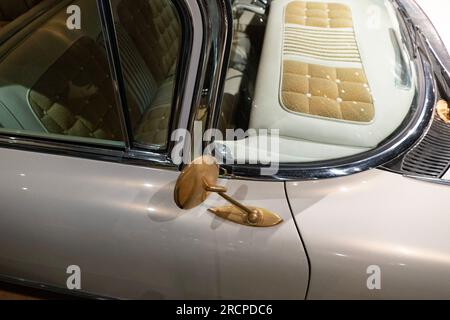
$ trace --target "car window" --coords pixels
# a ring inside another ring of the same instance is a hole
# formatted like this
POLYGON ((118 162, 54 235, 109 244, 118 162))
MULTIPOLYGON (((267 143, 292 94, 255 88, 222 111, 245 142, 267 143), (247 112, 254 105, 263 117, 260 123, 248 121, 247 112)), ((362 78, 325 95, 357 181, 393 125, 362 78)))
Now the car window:
POLYGON ((166 148, 168 142, 169 130, 177 68, 180 52, 182 32, 178 13, 170 0, 112 0, 111 3, 114 15, 115 27, 120 54, 126 89, 126 95, 134 141, 138 145, 158 149, 166 148))
POLYGON ((413 61, 408 52, 408 44, 403 34, 391 2, 382 0, 364 0, 314 1, 292 0, 252 1, 232 1, 234 19, 233 42, 220 118, 218 126, 223 140, 215 139, 225 157, 245 162, 256 160, 303 163, 338 159, 365 153, 376 148, 401 127, 413 108, 417 90, 417 77, 413 61))
POLYGON ((0 120, 3 125, 2 132, 21 134, 49 138, 102 144, 123 145, 123 134, 121 126, 119 108, 116 98, 96 1, 89 0, 67 1, 44 1, 36 0, 24 1, 0 0, 0 120))

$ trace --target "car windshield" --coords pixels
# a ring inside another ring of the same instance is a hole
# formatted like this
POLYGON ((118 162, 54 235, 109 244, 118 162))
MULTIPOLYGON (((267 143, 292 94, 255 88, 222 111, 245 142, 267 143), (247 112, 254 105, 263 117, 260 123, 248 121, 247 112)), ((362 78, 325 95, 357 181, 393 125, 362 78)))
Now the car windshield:
POLYGON ((240 161, 250 161, 264 157, 281 162, 311 162, 335 159, 361 154, 377 147, 397 130, 410 112, 417 90, 415 69, 411 58, 392 3, 384 0, 318 0, 312 1, 290 0, 232 0, 233 14, 233 41, 220 117, 218 126, 223 138, 215 140, 226 155, 240 161))

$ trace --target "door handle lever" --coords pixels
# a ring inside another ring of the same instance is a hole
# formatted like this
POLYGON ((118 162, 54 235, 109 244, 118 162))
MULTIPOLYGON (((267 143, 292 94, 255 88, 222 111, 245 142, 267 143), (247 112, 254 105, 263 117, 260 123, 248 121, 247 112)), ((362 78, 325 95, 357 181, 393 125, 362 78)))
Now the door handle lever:
POLYGON ((217 185, 217 181, 219 176, 219 167, 214 157, 205 156, 195 160, 183 170, 177 181, 174 192, 174 198, 175 202, 179 208, 187 210, 195 208, 205 201, 211 193, 215 193, 230 203, 231 206, 218 207, 209 209, 209 211, 222 218, 242 225, 254 227, 273 227, 283 222, 283 219, 278 215, 266 209, 251 206, 247 206, 226 194, 227 188, 217 185))
POLYGON ((224 219, 243 225, 255 227, 270 227, 275 226, 283 222, 283 219, 276 214, 268 210, 251 206, 247 206, 234 199, 226 194, 227 190, 225 187, 219 186, 210 186, 205 179, 204 181, 205 191, 217 194, 233 205, 214 208, 210 208, 209 211, 224 219))

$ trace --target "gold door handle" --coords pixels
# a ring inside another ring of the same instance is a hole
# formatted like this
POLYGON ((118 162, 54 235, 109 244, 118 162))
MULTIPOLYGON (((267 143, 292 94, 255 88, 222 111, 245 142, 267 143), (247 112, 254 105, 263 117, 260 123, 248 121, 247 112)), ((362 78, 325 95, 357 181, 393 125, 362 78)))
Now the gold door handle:
POLYGON ((224 219, 225 219, 244 225, 256 227, 270 227, 275 226, 283 222, 282 218, 275 214, 265 209, 253 207, 249 207, 244 205, 226 194, 227 189, 220 186, 209 186, 204 180, 205 186, 205 190, 208 192, 216 193, 224 199, 232 204, 232 206, 226 206, 214 208, 210 208, 209 211, 224 219))
POLYGON ((283 222, 282 218, 278 215, 268 210, 251 206, 247 206, 234 199, 226 194, 227 190, 225 187, 217 186, 217 182, 219 174, 219 166, 213 157, 202 157, 194 161, 183 170, 176 184, 174 196, 176 204, 183 209, 191 209, 196 207, 203 203, 211 193, 216 193, 232 205, 208 209, 209 211, 222 218, 239 224, 254 227, 273 227, 283 222))

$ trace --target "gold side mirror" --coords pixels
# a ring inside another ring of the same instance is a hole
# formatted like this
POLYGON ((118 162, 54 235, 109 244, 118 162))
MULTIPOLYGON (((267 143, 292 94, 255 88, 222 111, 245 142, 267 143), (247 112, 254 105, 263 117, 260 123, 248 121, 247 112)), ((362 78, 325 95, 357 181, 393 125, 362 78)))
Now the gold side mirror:
POLYGON ((276 214, 265 209, 246 206, 237 201, 226 194, 227 190, 225 187, 217 186, 217 182, 219 175, 219 167, 214 157, 205 156, 195 160, 183 170, 176 184, 174 195, 175 203, 182 209, 188 210, 196 207, 203 203, 212 192, 217 194, 232 204, 231 206, 222 207, 209 209, 209 211, 224 219, 243 225, 255 227, 271 227, 280 224, 283 220, 276 214))

